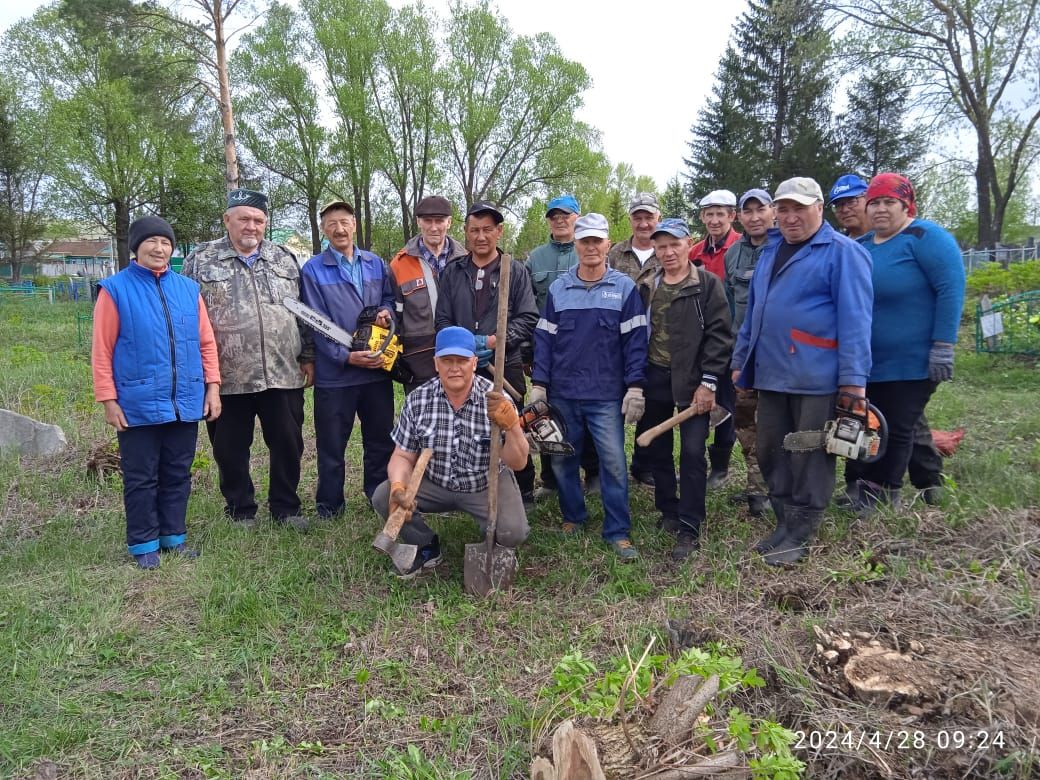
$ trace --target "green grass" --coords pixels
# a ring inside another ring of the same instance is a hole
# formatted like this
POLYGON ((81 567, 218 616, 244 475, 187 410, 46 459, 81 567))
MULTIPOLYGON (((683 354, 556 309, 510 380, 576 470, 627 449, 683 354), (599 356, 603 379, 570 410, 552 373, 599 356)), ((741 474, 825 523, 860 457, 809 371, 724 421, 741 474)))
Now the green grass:
MULTIPOLYGON (((956 633, 983 638, 998 632, 1011 643, 1039 636, 1038 553, 1016 540, 1036 538, 1040 483, 1040 400, 1037 364, 958 352, 956 380, 941 387, 928 411, 934 427, 969 430, 958 454, 947 462, 952 494, 944 508, 862 523, 834 510, 813 560, 793 572, 770 571, 747 550, 766 527, 726 501, 742 482, 736 475, 724 494, 712 494, 702 552, 682 567, 669 562, 670 541, 656 530, 651 493, 633 490, 634 539, 644 555, 632 565, 620 565, 597 536, 601 507, 592 500, 593 532, 570 540, 557 535, 558 510, 545 505, 534 517, 514 590, 484 601, 465 596, 461 590, 463 546, 478 539, 475 525, 460 515, 435 518, 447 558, 438 573, 407 584, 390 577, 388 561, 369 546, 380 524, 361 495, 358 442, 349 451, 347 515, 303 537, 265 522, 250 534, 225 523, 208 445, 202 433, 188 520, 190 540, 204 552, 196 562, 166 561, 158 572, 138 572, 125 553, 120 479, 96 482, 83 467, 92 447, 114 439, 92 399, 87 351, 77 345, 74 306, 4 304, 0 307, 0 406, 63 426, 70 451, 48 462, 0 458, 0 776, 30 776, 45 761, 72 777, 332 777, 401 778, 526 777, 532 756, 567 710, 550 711, 539 695, 560 659, 577 649, 602 667, 658 636, 667 618, 686 623, 706 642, 723 641, 768 681, 739 702, 751 715, 804 731, 835 723, 896 724, 906 714, 849 700, 840 705, 815 672, 811 623, 923 637, 949 619, 951 604, 962 598, 956 633)), ((943 756, 890 752, 884 758, 900 775, 938 773, 943 756)), ((1023 741, 991 759, 1005 761, 1008 777, 1028 777, 1030 745, 1023 741)), ((310 407, 301 494, 312 510, 315 473, 310 407)), ((841 765, 839 755, 801 753, 811 776, 841 765)), ((264 450, 257 446, 253 465, 263 495, 264 450)), ((1008 733, 1029 734, 1026 724, 1011 722, 1008 733)))

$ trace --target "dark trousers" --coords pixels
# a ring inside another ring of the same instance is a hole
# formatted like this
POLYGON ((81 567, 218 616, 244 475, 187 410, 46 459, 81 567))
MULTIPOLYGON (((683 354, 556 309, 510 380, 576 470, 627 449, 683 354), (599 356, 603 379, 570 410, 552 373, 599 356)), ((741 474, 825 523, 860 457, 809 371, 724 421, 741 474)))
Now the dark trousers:
MULTIPOLYGON (((709 430, 709 415, 701 414, 685 421, 679 425, 680 451, 678 494, 673 451, 673 431, 669 430, 656 437, 646 448, 646 460, 654 477, 655 506, 662 514, 678 518, 681 531, 698 534, 705 518, 706 470, 705 444, 709 430)), ((649 364, 644 390, 646 405, 643 418, 648 420, 648 427, 652 427, 671 417, 676 411, 671 388, 671 374, 669 370, 649 364)))
MULTIPOLYGON (((516 391, 523 394, 521 401, 516 401, 518 408, 522 408, 526 394, 526 379, 521 363, 506 364, 504 371, 504 377, 516 391)), ((529 454, 526 464, 522 470, 515 473, 520 492, 524 497, 533 494, 535 481, 535 470, 532 459, 529 454)), ((493 365, 489 365, 478 369, 477 373, 493 381, 493 365)))
POLYGON ((846 464, 846 480, 862 479, 890 489, 900 489, 909 462, 914 440, 914 430, 937 384, 926 379, 922 380, 868 383, 866 388, 867 398, 884 414, 888 427, 888 441, 884 456, 875 463, 867 464, 850 461, 846 464))
POLYGON ((782 448, 785 434, 796 431, 822 430, 826 421, 834 417, 835 394, 815 396, 791 394, 759 390, 757 421, 757 453, 760 468, 769 488, 771 503, 823 511, 830 502, 835 482, 835 457, 828 455, 821 449, 805 453, 791 453, 782 448))
POLYGON ((717 385, 716 403, 731 413, 730 417, 724 422, 716 427, 714 431, 713 446, 719 448, 731 450, 736 442, 736 391, 730 376, 724 375, 719 377, 717 385))
POLYGON ((186 513, 191 487, 191 465, 195 457, 198 423, 172 422, 165 424, 135 427, 117 433, 123 478, 127 544, 130 554, 137 555, 174 547, 184 542, 186 537, 186 513))
POLYGON ((299 514, 300 501, 297 491, 300 475, 300 463, 303 451, 302 435, 304 395, 301 389, 270 389, 255 393, 222 395, 222 415, 214 422, 206 424, 220 476, 220 489, 226 504, 225 511, 231 518, 253 518, 257 510, 254 485, 249 471, 250 451, 254 436, 255 420, 259 417, 263 438, 270 453, 270 467, 268 500, 271 516, 277 519, 299 514))
POLYGON ((910 481, 915 488, 921 490, 931 487, 942 485, 943 481, 942 470, 943 466, 942 457, 934 443, 929 424, 923 412, 914 427, 912 447, 908 468, 908 474, 910 481))
POLYGON ((318 477, 316 495, 317 514, 327 517, 336 514, 344 509, 345 453, 356 417, 360 420, 363 452, 363 487, 365 495, 370 499, 378 485, 387 479, 387 465, 394 446, 390 436, 394 419, 394 395, 392 381, 388 377, 378 382, 352 387, 314 389, 314 422, 316 438, 318 477))
MULTIPOLYGON (((599 475, 599 459, 590 432, 586 429, 584 436, 583 448, 581 460, 581 467, 584 471, 586 481, 599 475)), ((557 488, 556 478, 552 468, 552 457, 541 453, 540 458, 540 466, 541 482, 546 488, 553 489, 557 488)))

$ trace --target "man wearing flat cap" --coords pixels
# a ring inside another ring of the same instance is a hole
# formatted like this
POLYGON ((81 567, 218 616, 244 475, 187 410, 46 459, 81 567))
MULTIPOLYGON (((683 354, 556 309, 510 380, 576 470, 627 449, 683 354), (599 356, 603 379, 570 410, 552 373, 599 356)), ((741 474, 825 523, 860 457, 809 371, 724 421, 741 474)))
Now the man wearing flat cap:
POLYGON ((834 417, 838 391, 862 398, 871 368, 871 330, 873 299, 870 255, 857 243, 835 231, 823 218, 823 194, 817 181, 803 176, 782 181, 774 193, 779 230, 771 230, 752 279, 747 309, 731 361, 732 379, 738 388, 758 390, 757 455, 777 521, 775 531, 754 546, 770 565, 793 564, 805 557, 835 488, 835 458, 821 449, 808 452, 789 452, 782 445, 787 433, 823 429, 826 422, 834 417))
MULTIPOLYGON (((393 447, 390 437, 394 414, 394 391, 382 355, 373 354, 369 344, 356 343, 350 348, 315 333, 314 421, 317 455, 316 512, 323 520, 341 514, 345 507, 345 452, 357 418, 362 430, 363 490, 368 499, 386 478, 386 469, 393 447)), ((329 246, 303 264, 301 301, 348 333, 354 333, 364 310, 380 327, 388 328, 393 318, 394 300, 389 271, 380 256, 354 246, 356 224, 353 206, 339 199, 326 204, 319 210, 320 226, 329 246)))
POLYGON ((467 254, 465 247, 448 234, 452 224, 452 206, 445 197, 433 195, 421 199, 414 210, 420 233, 410 239, 390 262, 391 280, 394 292, 399 335, 402 340, 403 353, 399 360, 404 371, 406 393, 430 379, 437 374, 434 363, 435 323, 438 277, 449 262, 467 254))
MULTIPOLYGON (((436 323, 437 331, 450 326, 466 327, 474 333, 476 345, 477 373, 491 379, 496 335, 500 268, 503 254, 497 245, 502 236, 504 217, 495 205, 485 201, 477 201, 468 210, 465 222, 465 232, 469 253, 449 263, 439 278, 436 323)), ((528 272, 522 264, 513 263, 510 270, 508 296, 505 368, 505 378, 518 392, 524 392, 525 382, 521 352, 522 343, 531 340, 538 314, 528 272)), ((528 455, 527 465, 516 473, 526 511, 534 510, 534 467, 528 455)))
POLYGON ((301 503, 297 492, 303 448, 303 388, 313 384, 314 346, 309 329, 299 323, 282 302, 285 297, 300 298, 300 268, 292 251, 263 239, 268 219, 268 200, 265 194, 243 188, 230 191, 223 219, 227 234, 223 239, 199 244, 185 260, 183 274, 198 282, 214 329, 222 380, 221 393, 223 411, 220 417, 207 425, 228 517, 246 527, 254 527, 257 508, 255 489, 248 465, 257 417, 270 453, 268 504, 273 520, 303 531, 309 523, 300 514, 301 503))

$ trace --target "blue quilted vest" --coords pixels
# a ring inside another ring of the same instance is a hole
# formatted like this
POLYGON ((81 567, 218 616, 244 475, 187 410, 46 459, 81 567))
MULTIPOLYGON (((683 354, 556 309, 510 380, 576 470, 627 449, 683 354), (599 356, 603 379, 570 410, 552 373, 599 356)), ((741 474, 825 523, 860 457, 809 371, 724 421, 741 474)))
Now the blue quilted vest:
POLYGON ((168 269, 159 275, 133 262, 126 269, 100 283, 117 305, 120 325, 113 355, 113 373, 118 402, 131 426, 153 425, 177 421, 193 422, 202 419, 205 387, 199 339, 199 287, 196 282, 168 269))

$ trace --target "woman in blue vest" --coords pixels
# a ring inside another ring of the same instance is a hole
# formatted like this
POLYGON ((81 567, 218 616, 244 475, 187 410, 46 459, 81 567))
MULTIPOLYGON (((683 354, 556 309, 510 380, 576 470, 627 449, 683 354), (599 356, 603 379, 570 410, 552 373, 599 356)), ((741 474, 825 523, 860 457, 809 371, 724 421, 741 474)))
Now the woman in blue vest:
POLYGON ((141 569, 158 568, 160 549, 194 559, 198 553, 186 547, 186 510, 191 487, 190 468, 194 458, 199 420, 216 420, 221 410, 219 370, 214 336, 197 283, 171 270, 169 263, 175 243, 172 227, 160 217, 150 216, 135 221, 129 228, 129 248, 135 257, 127 268, 101 282, 94 314, 92 365, 96 401, 104 405, 105 421, 116 429, 123 475, 128 549, 141 569))

